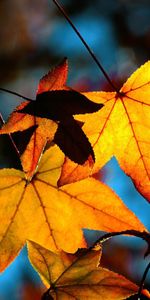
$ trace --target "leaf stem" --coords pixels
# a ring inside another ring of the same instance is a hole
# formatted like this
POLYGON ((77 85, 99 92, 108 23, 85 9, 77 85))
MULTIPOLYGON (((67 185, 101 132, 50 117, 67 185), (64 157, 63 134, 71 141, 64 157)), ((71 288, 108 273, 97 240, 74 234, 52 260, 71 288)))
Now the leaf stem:
POLYGON ((63 7, 59 4, 57 0, 52 0, 59 10, 63 15, 75 32, 84 45, 91 56, 97 65, 100 70, 103 74, 106 79, 113 89, 114 90, 118 93, 119 93, 119 90, 114 84, 109 77, 105 70, 102 66, 100 62, 97 58, 93 51, 92 50, 86 42, 85 40, 75 26, 72 22, 70 18, 68 16, 63 7))
POLYGON ((53 300, 53 298, 50 294, 49 291, 50 293, 50 287, 42 296, 41 300, 53 300))
POLYGON ((150 268, 150 261, 146 268, 143 275, 140 285, 138 292, 138 300, 140 300, 141 294, 142 294, 142 290, 143 290, 146 277, 150 268))
MULTIPOLYGON (((113 237, 123 235, 128 235, 137 237, 143 239, 146 243, 147 241, 148 246, 148 250, 150 249, 150 235, 149 233, 145 231, 141 232, 136 230, 124 230, 126 231, 116 232, 107 233, 102 236, 95 241, 92 247, 89 248, 92 248, 99 244, 100 243, 102 243, 113 237)), ((146 255, 145 256, 149 254, 150 253, 149 251, 146 251, 146 255)))
POLYGON ((31 101, 36 101, 33 99, 31 99, 18 93, 4 88, 0 88, 0 91, 3 91, 17 96, 26 100, 31 101))
MULTIPOLYGON (((19 158, 20 160, 20 154, 18 149, 10 133, 8 135, 13 146, 17 155, 19 158)), ((0 121, 4 126, 5 122, 3 118, 1 112, 0 115, 0 121)))

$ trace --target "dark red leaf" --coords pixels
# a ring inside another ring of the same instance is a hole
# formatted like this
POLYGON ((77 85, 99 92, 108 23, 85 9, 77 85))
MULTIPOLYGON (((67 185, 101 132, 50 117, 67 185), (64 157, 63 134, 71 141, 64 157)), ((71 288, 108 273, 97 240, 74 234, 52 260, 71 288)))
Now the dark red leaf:
POLYGON ((93 161, 95 161, 94 153, 90 143, 88 139, 77 122, 72 118, 74 117, 69 117, 60 122, 57 130, 54 137, 54 141, 60 148, 65 154, 67 156, 73 161, 78 163, 79 164, 83 164, 91 154, 93 161))
POLYGON ((93 102, 89 100, 83 95, 75 91, 71 90, 65 91, 67 90, 55 90, 57 91, 52 91, 44 92, 42 93, 37 95, 36 100, 37 101, 32 101, 27 104, 22 110, 19 110, 19 112, 25 113, 39 117, 50 119, 55 121, 59 121, 65 118, 69 115, 79 114, 92 113, 97 111, 104 106, 102 105, 104 104, 98 104, 93 102))

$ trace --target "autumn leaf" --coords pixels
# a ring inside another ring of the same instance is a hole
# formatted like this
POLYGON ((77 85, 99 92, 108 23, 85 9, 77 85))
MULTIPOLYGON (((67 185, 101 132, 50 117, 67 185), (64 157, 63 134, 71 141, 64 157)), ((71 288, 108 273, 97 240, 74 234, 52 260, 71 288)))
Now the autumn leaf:
MULTIPOLYGON (((26 178, 29 179, 33 176, 36 170, 38 162, 45 147, 48 140, 52 141, 54 137, 54 135, 57 129, 57 124, 50 120, 44 119, 39 118, 23 114, 16 112, 15 112, 10 115, 8 122, 4 125, 0 131, 0 134, 4 134, 15 133, 19 131, 22 132, 28 129, 29 128, 37 127, 34 131, 27 146, 25 150, 20 157, 23 169, 26 174, 26 178)), ((18 108, 19 109, 25 106, 27 102, 23 102, 18 108)))
POLYGON ((56 145, 45 152, 41 159, 37 170, 31 181, 27 180, 23 172, 13 169, 4 169, 0 170, 0 201, 1 205, 0 212, 0 217, 3 221, 0 227, 0 269, 3 270, 15 257, 25 243, 26 239, 32 240, 53 251, 60 249, 69 252, 74 252, 81 247, 86 247, 86 242, 84 238, 82 229, 86 228, 90 229, 108 231, 117 231, 131 229, 142 231, 146 229, 131 211, 125 206, 121 200, 108 186, 93 178, 89 178, 70 184, 58 188, 57 183, 59 179, 64 159, 64 155, 56 145))
MULTIPOLYGON (((21 156, 21 160, 24 172, 25 172, 28 179, 32 177, 34 174, 39 160, 47 142, 53 140, 56 131, 58 126, 55 122, 42 118, 38 118, 35 116, 28 115, 17 112, 25 107, 29 102, 25 101, 15 109, 17 110, 11 114, 7 122, 0 131, 0 134, 6 134, 13 133, 19 131, 23 131, 29 128, 37 125, 38 127, 34 132, 28 145, 28 146, 21 156)), ((65 58, 59 65, 43 77, 40 80, 37 91, 37 94, 41 94, 43 92, 51 90, 64 89, 69 89, 65 85, 67 77, 68 71, 68 64, 65 58)))
MULTIPOLYGON (((122 87, 119 93, 113 92, 94 92, 84 93, 85 96, 97 103, 103 103, 104 107, 98 112, 88 116, 86 115, 77 117, 78 120, 85 122, 83 129, 93 147, 95 155, 96 161, 95 165, 91 173, 93 173, 100 169, 114 154, 124 172, 131 177, 138 191, 150 202, 150 153, 149 149, 150 133, 150 60, 134 73, 132 75, 122 87)), ((67 181, 71 182, 75 180, 77 174, 82 174, 82 166, 78 166, 73 163, 66 160, 66 164, 59 184, 63 184, 67 181)))
POLYGON ((82 130, 81 123, 76 122, 73 117, 73 114, 78 113, 91 113, 100 109, 104 105, 95 103, 90 101, 83 95, 64 86, 67 75, 68 66, 66 61, 63 62, 41 79, 38 88, 38 92, 36 97, 36 101, 27 101, 22 103, 11 115, 7 123, 4 125, 0 131, 1 134, 9 134, 18 131, 24 131, 31 127, 36 126, 37 128, 34 132, 27 147, 21 157, 22 165, 28 179, 34 175, 39 159, 48 140, 53 141, 60 147, 62 151, 74 161, 80 164, 82 164, 91 157, 93 161, 95 159, 93 151, 88 139, 82 130))
MULTIPOLYGON (((29 143, 25 151, 21 151, 21 160, 24 172, 25 172, 28 179, 34 175, 39 160, 43 151, 48 140, 52 141, 58 126, 54 121, 48 120, 44 118, 38 118, 35 116, 28 115, 17 112, 25 107, 29 102, 25 101, 15 109, 17 110, 11 114, 7 122, 0 131, 0 134, 5 134, 14 133, 19 131, 22 132, 27 129, 31 127, 36 126, 37 128, 33 133, 29 143)), ((40 80, 37 91, 37 94, 47 91, 51 90, 64 89, 69 89, 65 85, 67 77, 68 71, 68 64, 65 58, 59 65, 47 74, 42 78, 40 80)))
POLYGON ((58 254, 52 252, 31 241, 28 241, 28 251, 30 260, 34 267, 37 271, 46 286, 50 286, 50 290, 47 294, 53 298, 47 297, 47 299, 62 299, 69 300, 76 299, 83 300, 88 299, 92 300, 101 299, 101 300, 108 299, 119 300, 124 299, 137 292, 138 288, 135 284, 131 282, 124 277, 107 269, 100 267, 101 250, 92 250, 88 251, 72 261, 68 258, 67 254, 62 251, 58 254))
POLYGON ((37 94, 41 94, 41 93, 53 90, 62 90, 60 89, 66 90, 64 89, 68 90, 68 87, 66 87, 66 84, 68 72, 68 63, 66 58, 64 58, 64 60, 55 68, 48 72, 48 74, 44 75, 40 80, 37 91, 37 94))

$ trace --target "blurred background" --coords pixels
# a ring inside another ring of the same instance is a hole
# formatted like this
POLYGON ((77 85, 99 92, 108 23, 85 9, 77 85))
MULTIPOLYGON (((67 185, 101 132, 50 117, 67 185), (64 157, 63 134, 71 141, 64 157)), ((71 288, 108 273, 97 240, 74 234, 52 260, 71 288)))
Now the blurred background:
MULTIPOLYGON (((55 6, 52 0, 0 0, 0 86, 13 90, 28 97, 35 98, 36 91, 39 79, 53 67, 60 62, 63 57, 68 57, 69 63, 69 73, 68 84, 80 91, 99 90, 111 91, 111 88, 79 39, 55 6)), ((116 85, 120 87, 133 71, 150 58, 150 0, 144 0, 91 0, 84 0, 80 1, 72 0, 60 0, 63 6, 75 25, 86 40, 116 85)), ((31 299, 40 300, 43 288, 38 276, 28 262, 26 249, 23 249, 18 257, 0 277, 0 300, 26 300, 31 299)), ((135 238, 115 238, 104 246, 103 265, 121 273, 134 281, 139 283, 149 259, 142 259, 146 249, 144 243, 135 238)), ((104 168, 99 175, 101 179, 111 186, 123 200, 130 209, 135 212, 141 221, 150 229, 150 223, 149 219, 150 211, 149 205, 136 191, 131 181, 120 169, 114 157, 104 168)), ((0 167, 15 167, 19 165, 9 141, 7 136, 0 136, 0 167)), ((12 95, 0 92, 0 111, 6 121, 10 112, 20 103, 20 99, 12 95)), ((86 231, 85 233, 90 242, 101 234, 97 232, 86 231)), ((146 283, 148 288, 149 277, 146 283)))

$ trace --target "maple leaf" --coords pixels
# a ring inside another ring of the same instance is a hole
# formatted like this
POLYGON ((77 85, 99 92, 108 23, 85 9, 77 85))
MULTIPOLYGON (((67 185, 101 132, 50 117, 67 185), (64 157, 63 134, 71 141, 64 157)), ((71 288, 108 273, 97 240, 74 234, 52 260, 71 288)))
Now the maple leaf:
POLYGON ((24 244, 27 238, 32 240, 53 251, 57 251, 58 249, 62 249, 68 252, 74 252, 80 247, 86 247, 86 242, 83 235, 82 229, 86 228, 91 229, 107 231, 117 231, 131 229, 142 231, 146 229, 131 211, 125 206, 121 200, 109 187, 93 178, 89 178, 70 184, 58 188, 57 183, 59 179, 64 159, 64 155, 56 145, 45 152, 41 159, 37 170, 34 176, 30 181, 26 179, 25 174, 21 171, 13 169, 4 169, 0 170, 0 217, 3 221, 0 227, 0 269, 3 270, 15 257, 24 244))
MULTIPOLYGON (((23 109, 30 101, 26 101, 19 105, 16 109, 16 111, 11 114, 6 124, 3 125, 1 131, 0 129, 0 134, 6 134, 13 133, 19 131, 23 131, 33 126, 37 126, 36 130, 35 130, 25 151, 22 152, 21 159, 23 169, 26 173, 26 178, 31 178, 34 174, 36 170, 38 162, 48 140, 52 141, 58 126, 55 122, 43 118, 39 118, 35 116, 28 115, 17 112, 19 110, 23 109)), ((67 77, 68 69, 68 64, 65 58, 59 65, 43 77, 40 80, 37 90, 37 94, 47 91, 51 90, 64 89, 69 89, 65 85, 67 77)))
POLYGON ((26 101, 16 108, 15 112, 12 113, 7 123, 0 129, 0 134, 9 134, 18 131, 24 131, 31 127, 35 126, 37 127, 34 132, 26 149, 21 156, 21 160, 23 169, 27 174, 25 175, 29 178, 33 176, 37 166, 39 159, 48 140, 53 141, 59 146, 64 153, 77 163, 82 164, 91 156, 93 160, 95 159, 93 150, 86 136, 82 130, 80 125, 73 119, 73 114, 78 113, 91 113, 100 109, 104 105, 100 104, 96 104, 88 100, 84 95, 72 90, 64 85, 66 81, 68 66, 66 60, 65 60, 53 70, 43 77, 40 81, 38 88, 36 99, 35 101, 26 101))
POLYGON ((44 295, 42 299, 56 299, 67 300, 76 299, 83 300, 88 299, 93 300, 100 299, 98 300, 108 299, 119 300, 124 299, 137 292, 138 288, 135 284, 128 280, 124 277, 107 269, 100 267, 101 249, 97 250, 89 250, 82 254, 77 258, 72 256, 72 260, 68 255, 62 251, 58 254, 52 252, 31 241, 28 241, 28 251, 30 260, 34 267, 37 271, 46 286, 50 286, 49 292, 44 295))
POLYGON ((98 112, 91 115, 78 116, 77 119, 84 122, 83 130, 88 137, 94 151, 96 160, 94 167, 92 171, 88 167, 87 171, 84 167, 75 164, 66 159, 64 167, 62 171, 62 175, 60 180, 60 184, 63 184, 67 182, 72 182, 77 178, 77 174, 83 178, 84 174, 86 176, 87 172, 93 173, 100 169, 114 154, 124 172, 131 177, 138 191, 150 202, 150 153, 149 149, 150 141, 150 60, 134 73, 132 75, 122 87, 119 93, 113 92, 94 92, 84 93, 85 96, 97 103, 103 103, 104 107, 98 112))
POLYGON ((68 72, 68 63, 66 58, 64 58, 60 64, 56 67, 50 71, 40 79, 37 90, 37 94, 40 94, 47 91, 55 90, 59 90, 64 89, 68 90, 68 88, 69 87, 65 86, 67 80, 68 72))

